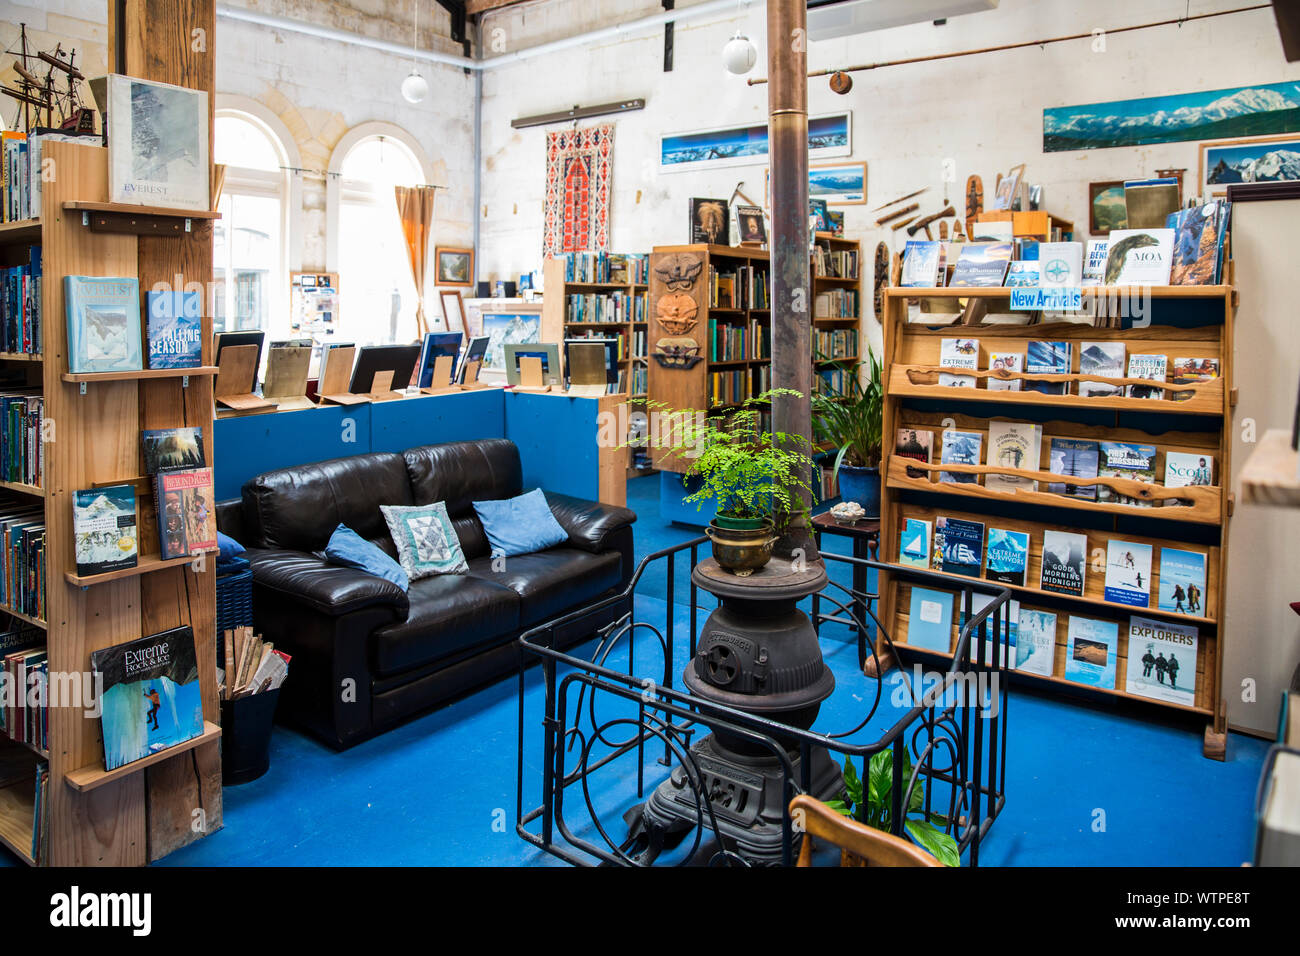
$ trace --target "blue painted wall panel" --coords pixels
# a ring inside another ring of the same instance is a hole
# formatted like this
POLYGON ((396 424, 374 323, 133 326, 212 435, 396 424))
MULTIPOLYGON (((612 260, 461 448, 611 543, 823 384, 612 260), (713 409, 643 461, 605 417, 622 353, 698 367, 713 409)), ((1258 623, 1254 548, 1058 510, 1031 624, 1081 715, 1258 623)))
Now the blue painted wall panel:
POLYGON ((502 437, 505 433, 504 390, 495 388, 377 403, 369 405, 371 418, 370 450, 398 452, 421 445, 502 437))
POLYGON ((214 424, 215 443, 213 452, 215 493, 218 500, 239 497, 244 481, 266 471, 368 452, 370 448, 371 405, 325 406, 307 410, 217 419, 214 424))
POLYGON ((541 393, 509 392, 505 402, 505 437, 515 442, 520 451, 525 489, 537 487, 589 500, 597 500, 599 496, 599 464, 596 440, 599 399, 574 397, 541 393))

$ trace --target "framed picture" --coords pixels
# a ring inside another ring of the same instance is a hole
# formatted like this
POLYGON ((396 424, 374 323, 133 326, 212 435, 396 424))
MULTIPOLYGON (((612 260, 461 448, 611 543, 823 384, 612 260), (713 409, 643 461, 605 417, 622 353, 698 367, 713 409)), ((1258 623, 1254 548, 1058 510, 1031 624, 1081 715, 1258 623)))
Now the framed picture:
POLYGON ((446 331, 466 332, 466 327, 464 306, 460 289, 439 289, 439 297, 446 331))
MULTIPOLYGON (((809 166, 809 198, 825 200, 829 205, 847 205, 866 204, 866 161, 841 163, 821 163, 809 166)), ((765 171, 765 205, 771 205, 770 172, 770 166, 765 171)))
POLYGON ((1107 236, 1111 230, 1127 228, 1127 209, 1125 200, 1124 181, 1112 181, 1094 182, 1089 184, 1089 233, 1093 236, 1107 236))
MULTIPOLYGON (((712 129, 660 135, 660 171, 667 172, 740 165, 752 165, 766 162, 769 152, 767 122, 752 123, 712 129)), ((852 154, 851 112, 845 112, 809 117, 809 157, 813 159, 848 156, 852 154)))
POLYGON ((107 78, 108 120, 109 197, 111 202, 196 211, 209 211, 212 201, 209 186, 209 102, 206 92, 111 73, 107 78))
POLYGON ((488 337, 489 343, 481 368, 488 376, 489 381, 504 381, 505 374, 504 345, 508 342, 512 344, 530 344, 541 342, 541 304, 519 303, 497 306, 484 303, 481 307, 481 334, 488 337))
POLYGON ((460 286, 469 287, 473 285, 474 275, 473 262, 474 254, 472 249, 467 249, 444 247, 435 247, 435 285, 440 286, 460 286))
POLYGON ((1016 197, 1025 168, 1025 164, 1018 164, 1010 169, 1006 175, 1002 177, 997 186, 996 192, 991 209, 996 210, 1010 210, 1016 197))
POLYGON ((1198 177, 1200 197, 1225 196, 1229 184, 1253 182, 1290 182, 1300 180, 1300 135, 1282 135, 1205 142, 1200 144, 1198 177))

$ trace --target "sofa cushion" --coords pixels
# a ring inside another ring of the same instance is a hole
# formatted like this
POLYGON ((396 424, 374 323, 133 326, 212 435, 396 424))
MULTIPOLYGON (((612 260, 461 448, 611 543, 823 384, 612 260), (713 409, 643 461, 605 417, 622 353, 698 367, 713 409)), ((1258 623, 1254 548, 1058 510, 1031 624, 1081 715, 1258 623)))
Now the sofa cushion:
POLYGON ((502 438, 421 446, 403 452, 413 504, 428 504, 443 500, 467 559, 489 555, 489 544, 473 508, 472 501, 515 497, 522 492, 522 471, 518 450, 514 443, 502 438))
POLYGON ((473 506, 492 548, 492 555, 516 556, 542 551, 567 541, 569 536, 553 515, 543 492, 538 488, 522 495, 507 499, 476 501, 473 506))
POLYGON ((495 638, 514 632, 519 626, 520 596, 510 588, 491 581, 464 575, 436 575, 412 582, 408 594, 410 607, 406 620, 376 629, 371 635, 371 652, 374 670, 377 676, 390 676, 454 654, 466 648, 481 645, 488 647, 500 642, 495 638))
POLYGON ((359 536, 341 523, 331 537, 325 550, 326 557, 332 564, 357 569, 392 582, 404 591, 409 591, 409 576, 403 567, 377 547, 359 536))
POLYGON ((569 547, 558 547, 539 553, 509 557, 498 563, 502 570, 493 570, 493 558, 481 558, 469 560, 469 575, 510 589, 521 598, 519 627, 525 628, 552 618, 592 600, 621 583, 621 556, 617 551, 595 554, 569 547))
POLYGON ((381 506, 398 553, 400 565, 412 581, 438 574, 460 574, 467 570, 464 554, 449 520, 444 503, 438 502, 430 505, 398 506, 385 505, 381 506))
POLYGON ((403 456, 390 453, 373 453, 272 471, 253 477, 242 487, 246 514, 256 526, 256 542, 259 547, 315 552, 323 550, 336 527, 343 523, 369 541, 390 537, 380 505, 412 505, 411 489, 403 456))

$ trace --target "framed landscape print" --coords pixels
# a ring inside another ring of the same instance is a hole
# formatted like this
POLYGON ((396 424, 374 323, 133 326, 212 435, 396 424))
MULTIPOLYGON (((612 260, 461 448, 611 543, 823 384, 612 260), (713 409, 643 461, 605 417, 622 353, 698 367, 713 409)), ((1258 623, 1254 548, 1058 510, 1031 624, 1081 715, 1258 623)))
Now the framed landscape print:
POLYGON ((110 202, 196 211, 209 211, 212 199, 209 189, 208 97, 206 92, 112 73, 107 77, 109 182, 110 202))
MULTIPOLYGON (((809 198, 823 200, 829 205, 853 205, 866 203, 866 184, 867 170, 865 162, 820 163, 809 166, 809 198)), ((770 206, 770 167, 765 170, 765 204, 770 206)))
POLYGON ((1300 180, 1300 135, 1288 136, 1275 136, 1200 143, 1199 181, 1201 196, 1225 196, 1227 186, 1237 183, 1260 182, 1288 182, 1300 180))
POLYGON ((1124 181, 1114 181, 1094 182, 1089 184, 1089 233, 1094 236, 1107 236, 1112 229, 1127 229, 1127 209, 1125 200, 1124 181))
POLYGON ((504 348, 505 344, 533 344, 541 341, 541 304, 517 304, 498 306, 484 304, 481 309, 481 334, 488 337, 488 344, 482 365, 483 371, 492 373, 487 380, 497 380, 498 374, 504 380, 505 371, 504 348))
MULTIPOLYGON (((765 121, 714 129, 661 135, 660 140, 660 171, 667 172, 738 165, 751 165, 765 162, 769 152, 767 125, 765 121)), ((852 155, 851 112, 846 112, 809 117, 809 160, 852 155)))
POLYGON ((436 286, 472 286, 474 277, 473 262, 473 250, 447 247, 435 247, 436 286))

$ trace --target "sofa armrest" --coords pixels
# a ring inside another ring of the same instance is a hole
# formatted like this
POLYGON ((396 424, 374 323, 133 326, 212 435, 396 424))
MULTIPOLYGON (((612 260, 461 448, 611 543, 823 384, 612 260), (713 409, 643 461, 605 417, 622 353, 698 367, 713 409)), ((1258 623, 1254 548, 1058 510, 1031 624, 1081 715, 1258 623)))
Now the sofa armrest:
POLYGON ((245 554, 251 564, 255 583, 327 615, 337 616, 372 606, 386 606, 392 608, 400 619, 405 617, 409 609, 408 595, 390 581, 358 570, 334 565, 309 553, 297 551, 249 548, 245 554))
POLYGON ((592 553, 599 553, 613 548, 613 536, 621 529, 631 526, 636 520, 636 513, 626 508, 589 501, 553 492, 544 492, 553 515, 569 536, 569 544, 592 553))

